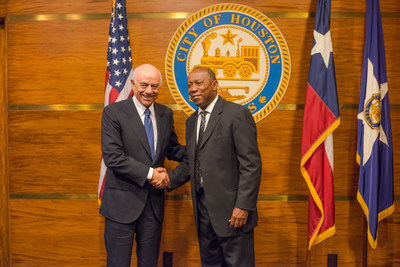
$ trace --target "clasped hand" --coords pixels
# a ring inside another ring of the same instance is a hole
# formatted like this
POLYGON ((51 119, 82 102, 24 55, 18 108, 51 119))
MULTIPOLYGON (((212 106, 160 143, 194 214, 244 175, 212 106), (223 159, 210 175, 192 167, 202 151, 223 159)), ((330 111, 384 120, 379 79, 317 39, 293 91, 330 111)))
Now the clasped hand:
POLYGON ((155 188, 160 189, 165 189, 165 188, 170 186, 170 182, 169 177, 167 173, 165 168, 160 167, 153 169, 153 173, 152 177, 149 182, 150 182, 151 186, 152 184, 155 188))

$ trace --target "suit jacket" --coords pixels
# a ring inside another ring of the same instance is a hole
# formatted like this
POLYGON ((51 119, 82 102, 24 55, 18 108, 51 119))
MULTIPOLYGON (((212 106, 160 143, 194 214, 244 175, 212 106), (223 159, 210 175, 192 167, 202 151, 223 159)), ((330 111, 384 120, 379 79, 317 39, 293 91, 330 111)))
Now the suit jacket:
POLYGON ((164 190, 159 190, 150 185, 147 179, 149 168, 163 167, 165 158, 181 162, 185 154, 185 147, 179 144, 174 129, 173 115, 172 110, 158 103, 154 103, 158 138, 155 157, 152 161, 150 148, 145 130, 132 98, 128 99, 106 106, 103 111, 101 130, 101 145, 103 157, 107 170, 100 209, 100 214, 112 220, 122 223, 130 223, 135 221, 140 215, 149 197, 156 217, 159 221, 163 222, 164 210, 164 190))
MULTIPOLYGON (((211 114, 199 148, 199 153, 206 207, 214 230, 218 236, 223 237, 233 236, 240 232, 247 232, 256 226, 258 217, 256 205, 261 178, 261 159, 258 147, 256 126, 253 117, 248 109, 237 104, 226 101, 219 97, 211 114), (246 225, 237 229, 230 228, 228 220, 231 218, 234 207, 249 210, 249 215, 246 225)), ((188 118, 186 125, 187 158, 174 170, 169 173, 171 182, 171 190, 177 188, 190 179, 195 220, 198 229, 197 201, 196 197, 194 176, 196 138, 196 127, 198 119, 198 111, 188 118)))

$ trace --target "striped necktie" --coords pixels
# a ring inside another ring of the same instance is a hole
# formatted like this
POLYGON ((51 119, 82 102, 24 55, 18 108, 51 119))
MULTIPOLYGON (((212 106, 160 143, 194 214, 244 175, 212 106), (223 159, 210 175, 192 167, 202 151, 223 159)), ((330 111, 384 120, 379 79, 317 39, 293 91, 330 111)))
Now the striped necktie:
POLYGON ((200 160, 199 154, 200 146, 204 133, 205 129, 206 115, 207 111, 202 111, 200 112, 201 120, 199 132, 198 139, 196 146, 195 155, 195 172, 194 176, 195 180, 195 188, 197 192, 203 185, 202 177, 201 173, 200 160))

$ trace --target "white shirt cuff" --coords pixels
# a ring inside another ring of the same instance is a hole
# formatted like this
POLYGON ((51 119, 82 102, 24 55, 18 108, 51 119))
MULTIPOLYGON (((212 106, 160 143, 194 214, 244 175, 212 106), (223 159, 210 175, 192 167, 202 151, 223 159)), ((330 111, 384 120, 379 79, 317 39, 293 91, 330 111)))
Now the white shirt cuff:
POLYGON ((153 170, 155 170, 151 167, 150 166, 149 171, 147 177, 148 180, 152 180, 151 179, 153 175, 153 170))

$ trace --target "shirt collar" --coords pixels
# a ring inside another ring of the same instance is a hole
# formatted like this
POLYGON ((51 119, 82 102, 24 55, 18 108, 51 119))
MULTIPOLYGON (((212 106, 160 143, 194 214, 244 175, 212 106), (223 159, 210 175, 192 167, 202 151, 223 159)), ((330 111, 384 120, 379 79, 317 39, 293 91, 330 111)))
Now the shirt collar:
POLYGON ((200 112, 205 111, 207 111, 207 113, 211 114, 214 107, 219 97, 218 94, 213 101, 209 104, 205 110, 204 110, 200 108, 198 110, 198 114, 200 114, 200 112))
MULTIPOLYGON (((135 94, 132 98, 135 106, 140 116, 142 117, 144 113, 147 108, 142 104, 139 101, 136 97, 135 94)), ((154 101, 149 108, 150 112, 151 112, 151 116, 155 116, 154 103, 154 101)))

